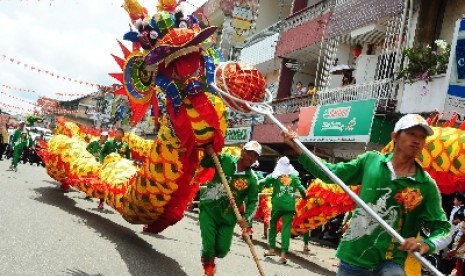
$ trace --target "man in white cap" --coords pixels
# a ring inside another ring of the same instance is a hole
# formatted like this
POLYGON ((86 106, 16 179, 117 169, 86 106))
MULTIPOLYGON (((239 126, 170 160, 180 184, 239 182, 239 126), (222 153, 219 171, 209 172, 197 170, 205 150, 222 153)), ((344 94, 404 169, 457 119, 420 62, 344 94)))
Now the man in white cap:
POLYGON ((32 146, 32 140, 28 132, 25 128, 25 124, 24 120, 19 122, 19 127, 14 131, 13 136, 10 142, 10 143, 13 147, 13 154, 12 163, 10 166, 10 170, 18 171, 17 170, 17 166, 20 160, 22 153, 24 149, 32 146))
POLYGON ((99 161, 100 153, 104 145, 108 138, 108 133, 107 131, 103 131, 100 135, 100 139, 99 140, 95 140, 89 143, 86 149, 90 153, 95 157, 97 161, 99 161))
MULTIPOLYGON (((250 141, 243 146, 240 157, 238 158, 226 153, 219 155, 219 159, 224 173, 238 207, 245 201, 245 208, 243 219, 238 222, 228 199, 226 191, 223 186, 217 170, 212 180, 207 184, 205 189, 201 192, 199 208, 200 210, 199 218, 202 242, 201 259, 205 275, 209 276, 214 275, 215 269, 215 258, 222 258, 226 256, 230 249, 235 226, 237 222, 243 230, 249 226, 258 204, 258 190, 257 177, 251 166, 256 162, 262 151, 261 145, 256 141, 250 141)), ((215 168, 211 155, 216 153, 210 145, 206 147, 205 156, 201 161, 201 165, 206 168, 211 167, 215 168)))
POLYGON ((259 186, 272 187, 273 189, 272 197, 271 201, 272 207, 269 232, 268 235, 269 250, 263 255, 268 256, 272 256, 276 255, 275 249, 276 245, 277 223, 281 217, 282 218, 281 243, 281 257, 279 261, 282 265, 287 262, 286 255, 289 249, 290 240, 293 216, 295 212, 295 194, 298 190, 304 199, 306 196, 305 191, 298 176, 299 172, 290 163, 289 158, 284 156, 278 160, 273 172, 264 179, 259 182, 259 186))
MULTIPOLYGON (((359 206, 355 209, 351 222, 338 247, 336 255, 341 261, 338 272, 339 276, 352 275, 405 275, 404 268, 407 252, 416 251, 423 255, 438 251, 446 247, 450 242, 450 225, 441 206, 441 198, 435 182, 415 160, 422 150, 425 144, 427 136, 433 135, 433 131, 424 118, 416 114, 407 114, 397 122, 391 136, 394 143, 393 153, 383 154, 374 151, 365 153, 350 161, 333 164, 324 162, 327 167, 344 182, 349 185, 361 184, 360 198, 370 206, 383 219, 395 229, 406 240, 401 244, 393 237, 359 206), (423 223, 430 231, 430 235, 422 240, 416 240, 423 223)), ((295 131, 289 130, 282 133, 285 142, 300 154, 299 161, 310 173, 328 183, 333 181, 291 140, 297 137, 295 131)))

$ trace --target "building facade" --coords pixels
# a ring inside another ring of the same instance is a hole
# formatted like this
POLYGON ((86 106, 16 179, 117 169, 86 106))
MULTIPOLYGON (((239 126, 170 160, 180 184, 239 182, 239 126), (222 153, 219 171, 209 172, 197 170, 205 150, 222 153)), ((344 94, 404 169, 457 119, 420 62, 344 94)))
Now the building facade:
MULTIPOLYGON (((310 0, 306 1, 294 0, 291 6, 291 14, 280 22, 279 34, 273 34, 279 39, 267 41, 267 36, 256 40, 255 50, 244 48, 239 59, 255 66, 267 76, 270 62, 259 62, 263 59, 273 60, 273 71, 276 76, 275 98, 272 104, 275 114, 282 114, 293 119, 288 122, 298 129, 305 145, 321 155, 333 160, 352 158, 367 150, 382 148, 388 141, 395 122, 401 115, 408 113, 420 113, 425 116, 435 111, 444 111, 444 119, 461 108, 447 93, 451 72, 437 75, 429 82, 421 80, 411 84, 396 75, 400 69, 408 65, 408 60, 401 54, 405 48, 414 46, 435 47, 435 40, 442 39, 450 44, 453 39, 456 23, 465 13, 465 5, 457 0, 437 1, 411 0, 310 0), (302 83, 304 87, 310 82, 314 83, 318 91, 316 95, 299 95, 295 93, 297 83, 302 83), (350 120, 346 121, 344 116, 353 116, 359 126, 365 124, 355 136, 345 130, 341 130, 341 125, 350 126, 350 120), (354 82, 343 85, 343 74, 350 72, 354 82), (337 128, 340 134, 324 135, 337 128), (358 108, 363 108, 363 112, 354 112, 358 108), (265 47, 271 47, 271 51, 266 52, 265 47), (275 58, 270 59, 271 52, 275 58)), ((253 125, 252 139, 257 140, 283 154, 289 154, 280 140, 278 127, 265 120, 263 124, 253 125)))

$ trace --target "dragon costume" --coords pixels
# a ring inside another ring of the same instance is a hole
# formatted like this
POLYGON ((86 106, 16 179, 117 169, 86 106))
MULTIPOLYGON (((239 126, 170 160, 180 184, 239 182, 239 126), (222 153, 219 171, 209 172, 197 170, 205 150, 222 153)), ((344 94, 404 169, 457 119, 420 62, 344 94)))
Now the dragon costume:
MULTIPOLYGON (((196 173, 201 171, 200 158, 203 152, 202 146, 212 144, 216 152, 220 152, 224 144, 224 138, 227 125, 227 117, 226 107, 221 98, 214 94, 209 85, 214 79, 215 65, 223 59, 214 42, 215 27, 200 27, 194 16, 181 18, 185 24, 179 24, 179 20, 168 10, 159 9, 158 13, 151 17, 147 17, 146 10, 135 1, 125 1, 125 7, 133 20, 137 18, 142 20, 142 26, 137 32, 132 30, 123 36, 133 43, 132 51, 119 42, 125 58, 113 57, 122 69, 122 73, 109 74, 123 83, 122 89, 115 93, 127 95, 132 109, 131 125, 137 123, 144 115, 151 104, 159 124, 157 136, 154 141, 143 139, 131 133, 126 133, 122 141, 128 143, 132 156, 139 156, 140 166, 135 166, 133 162, 114 153, 99 162, 87 151, 83 138, 90 135, 96 136, 101 133, 80 128, 71 122, 59 121, 55 134, 48 143, 48 147, 40 153, 45 161, 48 174, 61 183, 64 188, 71 186, 94 198, 105 199, 106 203, 120 213, 124 219, 133 224, 145 224, 144 230, 153 233, 157 233, 180 220, 189 203, 199 188, 194 180, 196 173), (164 114, 158 114, 159 106, 163 106, 164 114), (163 93, 163 97, 156 96, 163 93)), ((231 91, 245 95, 262 91, 264 97, 264 79, 255 68, 246 68, 239 65, 227 67, 228 84, 231 91)), ((172 1, 160 1, 159 7, 170 6, 172 1)), ((254 94, 253 98, 261 98, 254 94)))

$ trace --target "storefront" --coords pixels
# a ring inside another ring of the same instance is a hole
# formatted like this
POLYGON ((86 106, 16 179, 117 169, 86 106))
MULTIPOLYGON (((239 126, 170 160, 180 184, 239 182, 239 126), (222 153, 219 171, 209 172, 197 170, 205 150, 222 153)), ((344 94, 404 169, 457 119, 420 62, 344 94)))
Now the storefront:
POLYGON ((320 152, 320 156, 325 157, 331 161, 347 160, 351 159, 368 150, 379 150, 390 141, 390 134, 394 127, 393 119, 376 115, 375 111, 377 99, 369 99, 367 100, 351 101, 349 102, 301 108, 299 115, 298 130, 299 140, 316 153, 320 152))

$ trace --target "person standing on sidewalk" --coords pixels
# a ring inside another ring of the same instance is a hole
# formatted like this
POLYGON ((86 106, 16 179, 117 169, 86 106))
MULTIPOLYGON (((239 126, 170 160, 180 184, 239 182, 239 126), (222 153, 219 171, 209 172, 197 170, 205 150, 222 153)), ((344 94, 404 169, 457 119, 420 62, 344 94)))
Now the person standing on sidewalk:
POLYGON ((465 199, 464 195, 458 192, 454 194, 453 203, 453 207, 450 214, 449 221, 451 223, 453 223, 453 219, 456 212, 460 212, 459 211, 463 213, 465 210, 465 205, 464 207, 465 199))
POLYGON ((273 187, 273 190, 271 202, 272 206, 269 232, 268 234, 269 250, 264 253, 265 257, 276 255, 275 249, 276 245, 276 234, 277 223, 282 216, 283 219, 281 234, 281 255, 279 262, 283 264, 287 263, 286 255, 289 249, 290 240, 293 216, 295 212, 295 195, 298 190, 304 199, 306 196, 305 191, 298 176, 298 171, 290 164, 290 160, 286 157, 281 157, 277 162, 275 169, 269 176, 259 182, 260 185, 264 185, 266 187, 273 187))
POLYGON ((0 131, 0 160, 4 159, 3 158, 3 155, 6 149, 9 142, 9 140, 8 127, 6 123, 4 126, 0 126, 1 130, 0 131))
POLYGON ((25 123, 24 121, 20 121, 18 129, 16 129, 10 142, 10 143, 13 147, 13 156, 12 163, 10 166, 10 170, 18 171, 17 170, 17 166, 20 160, 22 153, 24 149, 32 146, 32 140, 28 132, 25 128, 25 123))
MULTIPOLYGON (((374 151, 365 153, 350 161, 333 164, 322 161, 326 166, 330 170, 344 182, 350 185, 361 184, 360 198, 370 206, 385 221, 405 239, 402 245, 395 239, 360 206, 355 209, 351 222, 338 247, 336 255, 341 261, 338 271, 337 276, 356 275, 375 275, 380 276, 405 275, 404 266, 408 252, 416 251, 423 255, 444 249, 450 242, 450 224, 441 205, 441 198, 437 187, 434 181, 415 160, 422 150, 428 136, 434 133, 424 118, 417 114, 406 114, 397 122, 391 135, 394 145, 393 153, 383 154, 374 151), (430 229, 430 235, 420 241, 416 239, 423 224, 430 229)), ((299 154, 299 161, 310 173, 326 182, 333 182, 316 163, 311 160, 292 140, 298 137, 294 130, 289 129, 282 132, 285 142, 299 154)))
MULTIPOLYGON (((262 149, 261 145, 255 141, 250 141, 243 146, 240 157, 238 158, 226 153, 220 154, 218 157, 236 203, 240 207, 246 198, 244 215, 242 220, 238 222, 218 172, 216 170, 213 178, 202 191, 200 198, 199 210, 200 210, 199 218, 202 242, 201 259, 204 270, 204 274, 208 276, 214 275, 215 271, 215 258, 222 258, 226 256, 230 249, 235 226, 237 222, 245 230, 250 224, 258 203, 258 181, 255 172, 250 168, 257 160, 261 153, 262 149)), ((201 162, 201 166, 205 168, 215 167, 211 154, 216 154, 211 146, 207 146, 205 150, 205 155, 201 162)))

